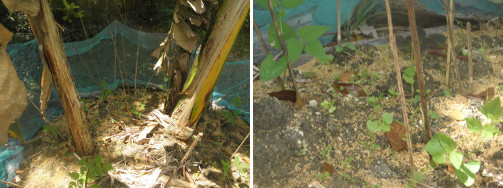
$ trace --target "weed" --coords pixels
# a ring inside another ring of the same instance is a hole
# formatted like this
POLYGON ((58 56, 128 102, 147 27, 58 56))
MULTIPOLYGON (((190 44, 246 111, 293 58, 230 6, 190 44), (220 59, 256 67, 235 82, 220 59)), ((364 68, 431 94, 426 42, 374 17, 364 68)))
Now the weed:
POLYGON ((58 10, 63 11, 64 15, 62 18, 62 19, 71 23, 72 23, 72 17, 75 18, 79 19, 84 17, 84 11, 82 10, 78 11, 78 9, 81 7, 76 5, 73 2, 69 4, 66 0, 62 0, 64 5, 64 8, 58 8, 58 10))
MULTIPOLYGON (((451 165, 454 167, 457 178, 467 186, 471 186, 475 181, 475 175, 480 168, 480 162, 473 160, 467 163, 463 163, 464 155, 462 152, 456 150, 457 144, 447 135, 439 133, 430 140, 424 148, 426 151, 432 155, 432 160, 437 164, 442 164, 446 163, 451 165), (449 161, 446 160, 448 156, 449 161)), ((500 118, 502 115, 501 103, 499 97, 482 106, 481 109, 482 114, 492 121, 491 123, 484 125, 477 119, 473 118, 466 118, 467 129, 477 134, 484 139, 494 137, 501 132, 493 124, 493 122, 501 122, 500 118)))
POLYGON ((347 160, 342 162, 342 165, 343 167, 348 169, 352 167, 351 166, 350 163, 355 159, 353 157, 349 157, 347 160))
POLYGON ((437 120, 441 118, 441 116, 436 112, 432 110, 431 110, 427 112, 429 113, 428 114, 431 119, 437 120))
POLYGON ((113 95, 113 90, 106 87, 109 85, 103 80, 101 84, 100 85, 102 89, 102 96, 101 94, 100 99, 104 99, 109 96, 113 95))
POLYGON ((86 99, 84 98, 81 99, 82 103, 82 107, 85 112, 89 111, 88 110, 88 106, 86 104, 86 99))
POLYGON ((300 150, 297 154, 299 156, 307 155, 306 154, 306 150, 303 148, 301 149, 300 150))
MULTIPOLYGON (((79 166, 80 164, 80 173, 78 172, 74 172, 70 174, 71 179, 74 180, 69 183, 69 187, 87 187, 87 184, 99 178, 103 177, 106 172, 112 170, 113 168, 111 164, 107 162, 103 162, 102 157, 103 156, 99 155, 89 161, 85 159, 81 159, 78 163, 79 166)), ((100 187, 99 185, 95 184, 94 184, 90 187, 95 188, 100 187)))
POLYGON ((247 163, 241 162, 239 156, 236 156, 234 159, 234 163, 236 167, 242 175, 243 173, 244 175, 244 172, 245 170, 250 168, 250 167, 247 163))
POLYGON ((230 166, 229 161, 225 160, 226 161, 222 160, 221 159, 221 163, 223 167, 222 170, 223 168, 223 173, 224 177, 227 177, 230 169, 230 166))
POLYGON ((449 98, 452 96, 450 90, 449 89, 445 89, 441 92, 443 92, 444 97, 449 98))
POLYGON ((324 150, 320 152, 321 155, 325 157, 330 158, 330 154, 332 149, 332 146, 330 145, 328 145, 324 150))
POLYGON ((45 125, 43 127, 43 132, 45 132, 49 131, 52 135, 53 137, 57 139, 58 138, 58 134, 57 131, 53 125, 49 124, 45 125))
POLYGON ((322 106, 326 109, 327 109, 329 113, 333 113, 336 109, 336 108, 337 107, 333 106, 335 101, 330 101, 330 102, 326 100, 325 100, 321 103, 321 107, 322 106))
POLYGON ((317 178, 322 179, 329 177, 330 177, 330 173, 328 172, 324 172, 326 173, 321 173, 317 175, 317 178))
POLYGON ((346 180, 351 180, 350 176, 346 174, 344 174, 344 173, 340 175, 346 180))
POLYGON ((393 96, 395 96, 395 97, 400 95, 399 92, 396 91, 392 89, 388 89, 388 93, 393 96))

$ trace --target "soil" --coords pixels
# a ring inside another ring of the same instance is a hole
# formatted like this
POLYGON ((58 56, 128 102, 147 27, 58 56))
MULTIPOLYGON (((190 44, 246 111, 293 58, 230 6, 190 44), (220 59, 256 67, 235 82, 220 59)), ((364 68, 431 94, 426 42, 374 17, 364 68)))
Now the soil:
MULTIPOLYGON (((118 89, 114 94, 103 99, 97 98, 87 99, 84 104, 86 110, 87 123, 91 131, 96 154, 82 158, 90 159, 94 156, 103 155, 103 162, 109 162, 114 168, 103 177, 93 182, 105 187, 163 187, 194 139, 180 140, 169 134, 166 129, 159 125, 147 136, 147 143, 141 144, 136 142, 140 132, 146 127, 146 115, 153 110, 162 107, 166 92, 147 89, 137 89, 136 99, 132 91, 130 94, 118 89), (142 115, 134 114, 132 108, 136 109, 142 115), (128 97, 130 102, 125 102, 128 97)), ((202 141, 196 146, 184 165, 184 169, 180 170, 188 173, 196 185, 208 187, 221 186, 250 187, 250 143, 247 137, 250 128, 248 123, 237 117, 233 117, 233 123, 224 114, 225 109, 217 109, 208 109, 200 119, 194 134, 200 132, 204 133, 202 141), (223 176, 223 166, 221 161, 232 161, 228 177, 223 176), (240 162, 235 164, 236 156, 240 162), (237 153, 231 158, 233 152, 237 153), (243 142, 242 147, 237 148, 243 142)), ((48 131, 42 131, 26 144, 26 159, 22 162, 18 172, 18 183, 27 187, 68 187, 71 180, 69 173, 79 171, 78 159, 65 116, 61 115, 49 124, 55 127, 58 133, 57 139, 48 131)), ((186 179, 177 175, 174 183, 183 186, 190 186, 186 179)))
MULTIPOLYGON (((306 82, 298 83, 300 95, 306 104, 299 108, 294 108, 293 102, 277 100, 267 93, 281 90, 276 80, 266 82, 254 81, 253 117, 254 169, 254 187, 306 187, 317 182, 326 187, 403 187, 412 182, 419 187, 464 187, 454 173, 448 171, 446 166, 430 167, 429 155, 425 150, 423 123, 417 103, 410 96, 412 89, 410 84, 404 84, 408 114, 412 135, 414 165, 420 173, 413 178, 410 174, 410 169, 407 150, 397 152, 392 149, 384 133, 377 132, 374 139, 366 124, 370 117, 381 117, 382 112, 392 113, 395 120, 403 122, 401 105, 398 97, 391 95, 387 90, 392 89, 398 92, 395 72, 389 45, 371 46, 362 45, 354 52, 346 48, 341 52, 329 52, 335 57, 333 62, 326 64, 313 60, 293 69, 298 80, 302 72, 315 72, 317 77, 310 79, 301 78, 306 82), (348 70, 358 73, 350 83, 358 85, 368 95, 360 97, 351 93, 346 95, 337 92, 332 83, 338 81, 333 74, 339 75, 348 70), (383 96, 379 109, 367 102, 370 96, 378 97, 383 96), (335 110, 332 114, 320 104, 325 101, 334 101, 335 110), (324 176, 326 170, 329 176, 324 176)), ((445 84, 445 75, 446 59, 427 50, 446 52, 445 48, 437 45, 430 45, 422 51, 425 87, 431 91, 427 94, 429 110, 436 111, 441 118, 431 120, 431 134, 443 133, 451 137, 458 145, 457 149, 465 154, 464 162, 475 160, 481 162, 481 168, 476 174, 476 179, 473 187, 495 187, 503 183, 498 177, 503 176, 503 135, 480 141, 477 136, 466 128, 464 117, 473 117, 487 121, 480 111, 480 107, 485 103, 484 99, 465 97, 469 93, 476 94, 492 87, 496 88, 494 98, 502 96, 503 76, 503 31, 489 28, 472 33, 474 50, 485 47, 474 54, 474 75, 473 90, 469 91, 467 60, 458 60, 460 79, 455 78, 452 65, 449 87, 445 84), (463 115, 461 119, 455 116, 459 114, 463 115), (450 95, 444 94, 449 89, 450 95), (465 155, 473 151, 472 155, 465 155)), ((400 52, 400 67, 402 72, 412 64, 409 51, 402 48, 400 52)), ((461 43, 461 33, 457 29, 457 45, 461 43)), ((495 123, 498 129, 503 132, 503 124, 495 123)), ((457 47, 457 53, 461 56, 461 48, 457 47)), ((290 83, 287 89, 294 89, 290 83)), ((416 79, 414 90, 418 88, 416 79)))

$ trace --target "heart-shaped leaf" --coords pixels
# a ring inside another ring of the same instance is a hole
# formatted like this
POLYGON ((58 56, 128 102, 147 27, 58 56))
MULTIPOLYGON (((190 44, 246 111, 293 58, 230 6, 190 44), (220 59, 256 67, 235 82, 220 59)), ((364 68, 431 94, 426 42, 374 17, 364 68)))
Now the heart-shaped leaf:
POLYGON ((297 31, 297 33, 302 40, 306 42, 310 42, 316 40, 324 33, 329 29, 330 29, 330 27, 322 26, 302 26, 304 27, 300 27, 297 31))
POLYGON ((311 55, 317 59, 321 61, 325 61, 328 60, 324 49, 323 46, 320 41, 316 40, 310 42, 309 41, 305 47, 305 52, 311 55))
POLYGON ((462 153, 458 151, 454 151, 449 154, 449 157, 450 161, 455 169, 460 169, 458 168, 462 165, 463 155, 462 153))
POLYGON ((286 69, 288 61, 287 62, 286 56, 283 56, 278 62, 274 62, 272 54, 268 54, 260 66, 260 77, 263 82, 268 81, 277 77, 283 73, 286 69))
POLYGON ((471 131, 475 133, 480 133, 480 132, 482 129, 482 122, 481 124, 480 120, 473 118, 466 118, 465 121, 466 119, 467 128, 471 131))
MULTIPOLYGON (((278 25, 280 33, 282 37, 283 41, 287 41, 291 38, 296 38, 296 35, 294 31, 291 27, 291 26, 287 24, 280 20, 278 20, 278 25)), ((271 46, 278 50, 281 48, 274 24, 271 21, 271 23, 269 26, 269 33, 268 31, 269 42, 271 46)))
POLYGON ((483 114, 493 121, 498 121, 502 114, 501 103, 499 97, 496 98, 482 106, 481 110, 482 114, 483 114))
POLYGON ((299 58, 301 56, 303 49, 304 51, 304 46, 302 42, 295 38, 292 38, 288 40, 287 45, 288 57, 289 55, 290 62, 296 62, 299 58))

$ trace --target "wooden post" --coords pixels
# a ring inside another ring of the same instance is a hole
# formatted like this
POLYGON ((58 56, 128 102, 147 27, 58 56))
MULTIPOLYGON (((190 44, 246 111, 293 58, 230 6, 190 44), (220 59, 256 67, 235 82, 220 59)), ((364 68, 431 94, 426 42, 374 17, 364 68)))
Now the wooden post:
POLYGON ((337 44, 340 45, 341 43, 341 0, 337 0, 337 44))
POLYGON ((431 137, 429 126, 429 119, 427 105, 427 101, 425 91, 422 62, 418 37, 416 24, 415 15, 413 4, 413 0, 407 0, 408 17, 409 21, 409 26, 411 34, 412 41, 412 45, 414 56, 414 60, 416 68, 416 72, 420 93, 420 101, 421 107, 423 111, 424 126, 425 136, 425 142, 429 141, 431 137))
MULTIPOLYGON (((40 11, 37 13, 27 13, 27 17, 30 22, 31 27, 38 42, 41 55, 45 66, 50 70, 52 77, 52 81, 60 98, 63 108, 77 151, 81 155, 90 155, 93 151, 93 146, 90 134, 84 122, 86 118, 80 103, 80 98, 75 86, 67 61, 65 52, 57 26, 47 0, 40 0, 38 4, 30 4, 33 6, 38 6, 40 11)), ((8 5, 13 3, 14 0, 3 0, 4 4, 8 5)), ((10 10, 21 7, 12 6, 14 7, 6 7, 10 10)), ((31 7, 30 5, 29 9, 35 9, 38 7, 31 7)), ((23 1, 32 2, 32 0, 23 0, 23 1)), ((22 1, 17 0, 16 0, 18 4, 22 1)))
POLYGON ((405 99, 403 88, 402 79, 399 64, 398 57, 399 59, 395 36, 393 32, 393 27, 391 15, 391 9, 390 7, 389 0, 385 0, 386 9, 388 22, 389 36, 390 46, 392 51, 394 62, 394 66, 396 74, 398 89, 400 93, 401 108, 402 108, 404 122, 405 132, 406 132, 407 146, 409 158, 411 174, 414 172, 415 168, 413 160, 412 149, 412 144, 410 134, 410 130, 408 116, 405 99))

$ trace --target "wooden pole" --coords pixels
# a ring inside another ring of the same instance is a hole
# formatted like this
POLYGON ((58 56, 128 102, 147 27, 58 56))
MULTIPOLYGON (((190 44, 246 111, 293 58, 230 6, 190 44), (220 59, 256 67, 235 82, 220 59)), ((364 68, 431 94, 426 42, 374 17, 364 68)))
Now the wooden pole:
MULTIPOLYGON (((304 105, 301 95, 300 95, 298 87, 296 82, 295 77, 291 68, 290 64, 290 60, 288 54, 288 52, 281 35, 280 32, 278 23, 276 19, 275 14, 273 10, 273 6, 271 0, 267 0, 271 16, 278 38, 284 56, 286 56, 288 60, 287 67, 289 71, 290 77, 291 75, 292 80, 296 93, 296 98, 295 107, 300 107, 304 105)), ((272 27, 272 26, 273 25, 269 26, 272 27)))
POLYGON ((468 61, 469 79, 469 92, 471 93, 475 92, 473 90, 473 61, 472 50, 471 33, 471 23, 469 22, 468 21, 466 27, 467 31, 468 55, 468 61))
POLYGON ((424 81, 423 74, 423 69, 421 59, 420 47, 419 45, 415 15, 413 4, 413 0, 407 0, 407 4, 409 23, 412 41, 412 45, 414 56, 414 60, 416 68, 416 72, 420 93, 420 102, 423 113, 424 124, 425 138, 425 142, 429 141, 431 137, 429 126, 429 121, 427 105, 427 101, 425 91, 424 81))
MULTIPOLYGON (((68 122, 70 131, 77 150, 80 155, 90 155, 93 151, 93 146, 90 134, 84 122, 86 118, 80 103, 80 98, 75 86, 67 61, 65 52, 57 26, 47 0, 40 0, 38 6, 41 11, 37 14, 33 14, 31 13, 27 16, 39 45, 39 49, 44 63, 49 69, 52 76, 52 80, 62 104, 64 112, 68 122)), ((13 0, 3 0, 4 3, 13 0)))
POLYGON ((391 9, 389 4, 389 0, 385 0, 388 23, 389 35, 390 46, 392 51, 394 62, 394 66, 398 85, 398 89, 400 93, 401 108, 402 108, 404 123, 405 130, 406 134, 408 154, 409 156, 411 174, 414 172, 415 168, 413 160, 412 149, 412 144, 410 136, 410 130, 408 116, 405 99, 403 88, 402 79, 400 72, 399 60, 398 53, 395 36, 393 32, 393 27, 391 15, 391 9))

